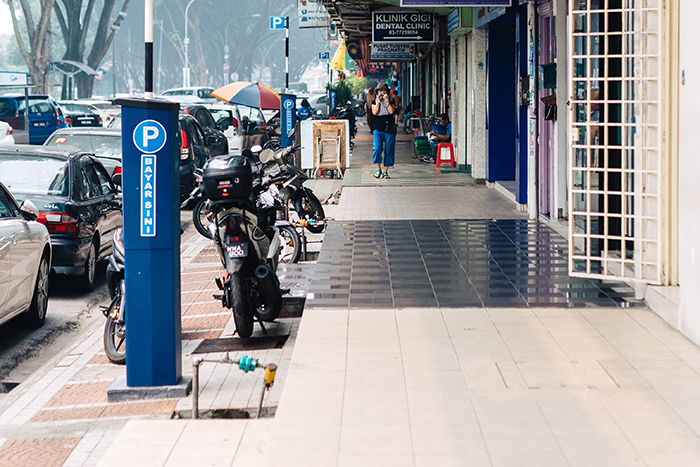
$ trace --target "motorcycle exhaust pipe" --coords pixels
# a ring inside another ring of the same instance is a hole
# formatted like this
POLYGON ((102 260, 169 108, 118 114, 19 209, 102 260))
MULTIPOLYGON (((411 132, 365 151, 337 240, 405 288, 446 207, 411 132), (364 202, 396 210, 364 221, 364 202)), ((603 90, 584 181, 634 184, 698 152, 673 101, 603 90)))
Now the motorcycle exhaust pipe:
POLYGON ((258 283, 258 291, 261 297, 267 298, 270 297, 274 297, 279 291, 277 284, 273 277, 273 273, 267 264, 262 264, 257 266, 254 272, 258 283))

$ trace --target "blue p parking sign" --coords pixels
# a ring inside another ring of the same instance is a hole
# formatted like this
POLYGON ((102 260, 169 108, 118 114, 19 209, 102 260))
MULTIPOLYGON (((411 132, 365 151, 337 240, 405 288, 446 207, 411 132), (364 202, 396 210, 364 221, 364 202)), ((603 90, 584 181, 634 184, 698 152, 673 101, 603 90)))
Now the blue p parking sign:
POLYGON ((152 154, 161 150, 165 144, 167 139, 167 135, 165 129, 162 124, 154 120, 145 120, 138 124, 134 130, 133 139, 135 146, 142 152, 152 154))
POLYGON ((155 187, 156 179, 156 158, 155 153, 163 148, 167 140, 167 134, 162 124, 154 120, 144 120, 135 127, 133 137, 134 145, 142 152, 141 157, 140 209, 140 236, 145 237, 156 237, 156 191, 155 187))

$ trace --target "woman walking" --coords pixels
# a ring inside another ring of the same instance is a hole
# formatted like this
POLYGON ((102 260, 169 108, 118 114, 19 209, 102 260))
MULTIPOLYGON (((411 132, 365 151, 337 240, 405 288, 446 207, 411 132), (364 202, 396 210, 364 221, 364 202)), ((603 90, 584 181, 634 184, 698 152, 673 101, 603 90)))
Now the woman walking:
POLYGON ((388 168, 394 166, 395 152, 396 122, 394 113, 395 111, 395 101, 390 96, 387 84, 381 84, 377 89, 376 97, 371 107, 373 116, 373 132, 374 138, 372 163, 377 165, 377 170, 373 177, 389 179, 388 168), (382 160, 382 152, 384 152, 384 159, 382 160), (385 167, 382 171, 382 162, 385 167))

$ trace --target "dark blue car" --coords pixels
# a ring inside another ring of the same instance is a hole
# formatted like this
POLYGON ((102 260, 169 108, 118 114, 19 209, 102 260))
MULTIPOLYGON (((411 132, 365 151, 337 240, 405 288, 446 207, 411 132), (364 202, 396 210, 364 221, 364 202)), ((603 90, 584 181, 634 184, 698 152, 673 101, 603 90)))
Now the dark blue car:
POLYGON ((105 168, 94 155, 77 149, 62 150, 55 148, 18 145, 0 149, 0 180, 18 201, 31 200, 39 211, 38 221, 46 225, 51 238, 53 254, 51 264, 51 272, 77 276, 83 289, 92 290, 95 280, 96 263, 110 254, 112 250, 112 238, 115 230, 123 225, 118 192, 105 168))
MULTIPOLYGON (((59 104, 50 96, 46 95, 30 95, 28 100, 29 102, 29 111, 28 118, 29 122, 28 135, 30 144, 43 144, 46 139, 57 129, 67 127, 66 121, 59 104)), ((25 111, 25 100, 24 95, 0 96, 0 120, 7 122, 16 130, 25 130, 25 125, 24 117, 25 111)))

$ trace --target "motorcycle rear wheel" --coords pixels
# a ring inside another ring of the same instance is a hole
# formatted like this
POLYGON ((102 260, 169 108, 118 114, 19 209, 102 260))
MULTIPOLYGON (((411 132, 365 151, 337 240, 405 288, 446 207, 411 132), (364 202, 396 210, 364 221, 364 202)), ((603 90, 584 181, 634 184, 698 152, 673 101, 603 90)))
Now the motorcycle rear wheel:
POLYGON ((301 196, 295 200, 295 210, 301 219, 309 220, 313 219, 317 222, 314 224, 307 224, 306 228, 313 233, 321 233, 324 229, 325 225, 324 224, 325 214, 322 206, 320 202, 313 192, 309 190, 305 190, 301 196))
POLYGON ((301 242, 299 234, 293 226, 287 225, 278 226, 279 231, 280 251, 278 258, 278 262, 288 264, 293 263, 297 263, 299 260, 301 252, 301 242))
POLYGON ((207 238, 211 238, 207 229, 206 226, 208 224, 207 215, 209 213, 210 201, 208 198, 204 197, 199 200, 195 206, 192 211, 193 219, 193 223, 198 233, 207 238))
POLYGON ((235 325, 238 333, 241 338, 247 338, 251 336, 253 331, 253 311, 248 294, 246 290, 241 270, 229 276, 228 284, 226 292, 228 295, 228 302, 231 306, 235 325))
POLYGON ((125 336, 125 324, 116 322, 111 317, 117 307, 123 306, 122 295, 118 292, 113 299, 107 311, 107 319, 105 326, 103 337, 103 347, 108 358, 112 363, 119 364, 126 364, 125 336))

